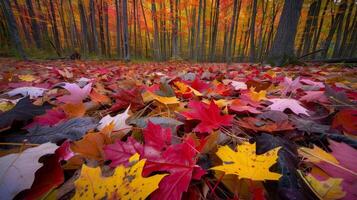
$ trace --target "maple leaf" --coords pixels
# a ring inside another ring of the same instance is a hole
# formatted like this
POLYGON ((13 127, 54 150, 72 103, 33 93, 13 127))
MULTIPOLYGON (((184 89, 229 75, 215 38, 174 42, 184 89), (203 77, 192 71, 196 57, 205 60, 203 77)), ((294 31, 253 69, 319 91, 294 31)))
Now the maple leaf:
POLYGON ((151 92, 148 91, 142 94, 144 102, 148 102, 154 100, 165 105, 174 105, 179 104, 179 100, 175 97, 177 96, 170 97, 166 97, 157 95, 151 92))
POLYGON ((254 88, 252 86, 247 94, 246 92, 246 96, 248 96, 252 101, 257 102, 262 101, 260 100, 265 100, 266 98, 266 93, 268 93, 264 90, 260 90, 259 92, 256 92, 254 88))
POLYGON ((274 122, 261 120, 257 118, 251 117, 245 117, 236 122, 238 123, 237 124, 242 127, 248 129, 255 131, 255 132, 260 131, 273 133, 274 132, 285 131, 294 130, 294 128, 291 123, 287 120, 278 122, 274 122))
POLYGON ((205 133, 206 132, 210 132, 221 127, 222 126, 231 126, 233 119, 233 115, 222 115, 220 114, 220 110, 216 104, 212 100, 209 105, 206 104, 202 102, 192 100, 192 101, 189 102, 188 107, 192 110, 185 112, 181 113, 189 120, 194 119, 200 120, 200 122, 194 129, 195 132, 205 133))
POLYGON ((297 79, 292 80, 291 78, 287 77, 285 77, 283 82, 280 85, 284 88, 282 92, 282 95, 285 96, 289 93, 292 92, 290 93, 295 93, 297 89, 301 88, 302 86, 302 84, 300 82, 300 77, 295 78, 297 79))
POLYGON ((129 160, 131 166, 126 168, 122 165, 117 167, 114 171, 114 174, 110 177, 104 177, 101 175, 101 171, 99 167, 93 168, 88 167, 85 165, 82 166, 81 173, 80 177, 75 181, 76 192, 73 199, 100 199, 104 198, 113 199, 144 199, 150 195, 154 191, 158 188, 159 182, 167 175, 165 174, 156 175, 144 178, 141 174, 146 161, 145 159, 139 160, 139 154, 134 154, 129 160))
POLYGON ((199 92, 203 92, 207 90, 209 88, 209 84, 202 80, 197 77, 191 82, 187 81, 185 82, 193 88, 199 91, 199 92))
POLYGON ((80 88, 77 84, 73 83, 65 83, 65 85, 63 86, 61 86, 71 93, 68 95, 66 95, 56 98, 60 101, 66 103, 72 103, 74 104, 82 102, 84 99, 88 97, 92 88, 92 83, 87 84, 87 85, 82 88, 80 88))
POLYGON ((267 107, 271 110, 280 111, 284 111, 284 110, 289 108, 290 110, 296 114, 304 114, 308 116, 310 115, 307 112, 308 110, 302 106, 301 107, 300 102, 294 99, 289 99, 285 98, 281 99, 279 98, 275 98, 273 99, 269 99, 267 100, 273 103, 273 104, 267 107))
POLYGON ((9 126, 11 126, 14 121, 27 121, 31 119, 35 116, 41 115, 45 113, 46 110, 51 108, 52 107, 48 104, 44 104, 41 106, 37 106, 33 104, 32 103, 28 97, 24 97, 26 98, 21 99, 12 109, 0 114, 0 129, 5 128, 9 126))
POLYGON ((144 146, 131 137, 128 138, 127 142, 123 142, 118 140, 112 145, 107 145, 104 150, 106 158, 112 160, 110 166, 114 167, 120 164, 126 165, 128 157, 136 153, 139 153, 141 158, 147 159, 147 162, 144 168, 143 175, 148 175, 154 172, 160 171, 165 172, 171 173, 163 179, 159 185, 159 189, 152 194, 152 199, 173 199, 180 200, 183 192, 187 190, 190 182, 192 178, 197 179, 204 173, 202 169, 195 165, 195 157, 198 151, 194 149, 194 143, 192 139, 184 140, 184 142, 179 144, 170 145, 171 135, 170 129, 160 128, 162 127, 151 123, 144 131, 144 146))
POLYGON ((356 135, 357 135, 357 110, 355 109, 346 109, 339 111, 335 116, 335 117, 332 123, 332 127, 338 129, 342 130, 349 134, 356 135))
POLYGON ((37 116, 36 115, 33 119, 33 122, 29 124, 24 128, 29 129, 36 126, 52 126, 57 124, 63 120, 65 120, 67 117, 63 110, 59 108, 52 108, 54 109, 50 109, 46 110, 45 114, 37 116))
POLYGON ((241 145, 237 145, 237 151, 233 151, 230 147, 226 146, 220 147, 216 153, 216 155, 223 161, 223 165, 213 167, 212 170, 217 170, 225 172, 227 174, 234 174, 239 176, 239 178, 245 178, 257 181, 272 180, 278 180, 281 176, 281 174, 270 172, 269 169, 273 164, 275 164, 278 158, 278 152, 281 147, 277 147, 263 154, 259 155, 256 154, 256 143, 252 144, 245 142, 241 145))
POLYGON ((64 111, 69 118, 82 117, 85 115, 86 109, 85 105, 81 102, 76 104, 68 103, 62 106, 63 111, 64 111))
POLYGON ((36 78, 36 77, 30 74, 25 74, 27 75, 19 75, 18 77, 19 79, 27 82, 31 82, 37 79, 36 78))
POLYGON ((229 107, 231 110, 239 112, 245 112, 245 111, 255 114, 259 114, 262 112, 256 109, 256 108, 249 105, 248 104, 248 103, 243 101, 239 99, 236 99, 232 101, 229 107))
POLYGON ((39 98, 37 97, 43 96, 43 93, 48 90, 44 88, 34 87, 21 87, 12 90, 6 93, 10 96, 10 97, 15 96, 19 94, 21 94, 23 96, 29 96, 31 100, 32 99, 39 98))
POLYGON ((35 173, 43 164, 38 162, 40 157, 46 154, 52 154, 56 150, 58 146, 52 143, 46 143, 36 147, 30 148, 20 153, 7 155, 0 158, 0 187, 1 197, 4 199, 13 199, 16 195, 16 194, 25 189, 30 188, 33 182, 35 177, 35 173))
POLYGON ((247 87, 246 83, 238 81, 231 80, 227 79, 225 79, 224 81, 223 79, 223 83, 227 85, 228 84, 229 84, 233 86, 235 90, 246 90, 247 88, 247 87))
POLYGON ((114 124, 114 128, 113 131, 124 131, 122 132, 127 133, 131 130, 131 126, 130 126, 126 124, 126 120, 129 118, 129 114, 128 114, 130 107, 130 105, 124 112, 112 117, 109 115, 107 115, 101 119, 97 128, 100 130, 101 130, 108 125, 112 123, 114 124))
POLYGON ((131 109, 135 111, 140 109, 145 106, 144 105, 143 99, 141 95, 141 90, 143 90, 139 87, 135 87, 135 88, 128 90, 123 89, 119 89, 118 93, 114 95, 115 101, 114 105, 109 109, 114 112, 124 108, 126 108, 130 105, 131 105, 131 109))
POLYGON ((334 178, 343 178, 342 188, 347 192, 344 199, 356 199, 357 195, 357 160, 353 157, 357 154, 357 150, 344 143, 339 143, 329 140, 330 145, 329 147, 332 151, 332 153, 328 153, 317 147, 314 147, 314 149, 304 148, 300 148, 299 150, 308 160, 308 161, 313 163, 329 175, 334 178))
POLYGON ((347 193, 342 190, 342 186, 341 186, 343 179, 339 178, 329 178, 326 180, 322 181, 318 180, 313 176, 310 173, 306 176, 301 175, 301 176, 308 184, 312 189, 320 198, 320 199, 329 200, 342 199, 346 194, 347 193))
POLYGON ((303 96, 298 100, 302 101, 311 102, 315 102, 328 103, 329 101, 327 97, 325 96, 325 92, 323 91, 305 91, 306 95, 303 96))
POLYGON ((101 94, 94 89, 93 88, 89 95, 92 100, 93 101, 97 103, 106 104, 110 103, 111 101, 111 99, 107 96, 103 94, 101 94))
POLYGON ((174 84, 175 87, 176 85, 176 91, 175 89, 176 94, 177 94, 183 97, 184 98, 190 98, 194 96, 194 95, 197 96, 202 96, 202 94, 198 91, 189 86, 184 83, 179 81, 175 81, 174 84))

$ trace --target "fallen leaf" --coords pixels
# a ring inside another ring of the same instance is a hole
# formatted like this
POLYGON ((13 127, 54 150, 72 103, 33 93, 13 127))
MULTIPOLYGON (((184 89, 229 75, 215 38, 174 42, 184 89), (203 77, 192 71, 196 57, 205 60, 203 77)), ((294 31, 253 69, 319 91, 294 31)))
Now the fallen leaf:
POLYGON ((226 146, 220 147, 216 153, 216 155, 223 161, 223 165, 213 167, 212 170, 216 170, 225 172, 225 174, 234 174, 239 176, 239 178, 245 178, 250 179, 255 181, 274 180, 278 180, 282 175, 268 170, 274 164, 275 164, 278 158, 278 152, 280 147, 275 148, 261 155, 256 155, 256 144, 249 144, 247 141, 242 144, 237 146, 237 151, 233 151, 230 147, 226 146))
POLYGON ((131 130, 131 126, 130 126, 126 124, 126 120, 129 118, 129 114, 128 114, 130 107, 130 105, 124 112, 113 117, 112 117, 109 115, 107 115, 100 120, 97 128, 100 130, 112 123, 114 124, 114 128, 113 131, 121 131, 125 133, 127 133, 131 130))
POLYGON ((189 120, 194 119, 200 120, 200 123, 195 127, 194 131, 197 132, 202 132, 200 133, 208 132, 208 133, 223 126, 231 126, 233 118, 233 116, 231 115, 222 115, 220 114, 220 110, 216 104, 215 104, 212 100, 208 106, 207 104, 197 101, 193 101, 195 100, 189 102, 188 106, 191 110, 186 112, 181 113, 189 120))
POLYGON ((307 112, 308 110, 302 106, 301 107, 300 102, 294 99, 289 99, 283 98, 285 99, 276 98, 274 99, 269 99, 267 100, 273 103, 273 104, 267 107, 271 110, 280 111, 282 111, 283 113, 284 110, 289 109, 296 114, 304 114, 308 116, 310 115, 307 112))
POLYGON ((148 177, 142 177, 142 173, 146 160, 139 160, 139 154, 134 154, 129 160, 131 166, 126 168, 122 165, 117 167, 114 171, 113 175, 109 177, 104 177, 101 175, 101 171, 99 167, 91 168, 85 165, 82 166, 81 173, 80 177, 75 181, 76 192, 73 199, 100 199, 104 198, 115 199, 144 199, 148 197, 151 193, 157 189, 160 182, 167 174, 156 175, 148 177))
POLYGON ((15 96, 20 94, 25 97, 28 96, 32 99, 39 98, 37 97, 43 96, 43 93, 48 90, 44 88, 34 87, 21 87, 12 90, 6 93, 10 96, 10 97, 15 96))
POLYGON ((356 135, 357 137, 357 110, 355 109, 346 109, 339 111, 335 116, 335 117, 332 123, 332 127, 338 129, 339 129, 349 134, 356 135))
POLYGON ((66 89, 66 90, 71 93, 68 95, 66 95, 56 98, 60 101, 66 103, 72 103, 74 104, 82 102, 85 98, 87 98, 92 88, 92 83, 87 84, 87 85, 82 88, 80 88, 77 84, 73 83, 65 83, 64 87, 63 85, 62 87, 66 89))
POLYGON ((84 116, 86 112, 86 108, 84 104, 83 103, 71 104, 73 103, 68 103, 64 105, 63 104, 62 108, 66 115, 70 118, 82 117, 84 116))
POLYGON ((12 199, 22 190, 30 188, 33 182, 35 177, 35 173, 43 164, 38 162, 39 158, 44 155, 53 153, 59 147, 52 143, 46 143, 36 147, 30 148, 20 153, 7 155, 0 158, 0 188, 1 198, 6 199, 12 199))

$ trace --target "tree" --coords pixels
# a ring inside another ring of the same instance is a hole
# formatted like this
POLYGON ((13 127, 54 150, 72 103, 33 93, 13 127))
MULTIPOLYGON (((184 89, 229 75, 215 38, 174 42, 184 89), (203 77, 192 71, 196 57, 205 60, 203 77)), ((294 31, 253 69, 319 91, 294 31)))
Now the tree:
POLYGON ((116 16, 116 41, 117 51, 117 55, 120 59, 121 57, 121 20, 120 16, 121 10, 120 2, 119 0, 115 0, 116 16))
POLYGON ((128 22, 127 5, 127 0, 123 0, 123 6, 122 4, 123 10, 122 8, 123 20, 123 31, 124 49, 124 60, 126 61, 130 61, 129 45, 128 26, 128 22))
POLYGON ((4 14, 7 22, 8 29, 10 33, 10 38, 12 43, 17 51, 19 55, 22 59, 27 59, 27 57, 23 49, 23 48, 19 35, 18 30, 13 12, 12 13, 11 5, 9 0, 1 0, 2 8, 4 14))
POLYGON ((291 58, 295 56, 294 52, 294 48, 295 38, 297 31, 297 27, 303 2, 303 0, 285 0, 277 31, 274 40, 271 51, 270 50, 269 56, 267 61, 271 62, 273 64, 277 65, 281 65, 286 62, 287 58, 291 58))
POLYGON ((26 0, 27 9, 31 19, 32 35, 36 45, 36 47, 40 49, 42 47, 41 40, 41 36, 38 24, 36 19, 37 19, 36 15, 35 14, 32 2, 32 0, 26 0))
POLYGON ((250 57, 249 61, 252 62, 254 62, 255 58, 255 44, 254 40, 255 28, 255 22, 257 11, 257 0, 253 0, 252 14, 251 17, 250 34, 250 57))
POLYGON ((95 9, 94 0, 90 0, 90 16, 89 14, 91 30, 92 38, 93 47, 92 51, 96 53, 98 53, 99 48, 98 47, 98 36, 96 28, 95 11, 95 9))
POLYGON ((159 31, 156 12, 156 5, 155 0, 152 0, 151 4, 152 18, 154 26, 154 46, 153 44, 154 49, 154 53, 156 60, 161 60, 160 46, 159 41, 159 31))

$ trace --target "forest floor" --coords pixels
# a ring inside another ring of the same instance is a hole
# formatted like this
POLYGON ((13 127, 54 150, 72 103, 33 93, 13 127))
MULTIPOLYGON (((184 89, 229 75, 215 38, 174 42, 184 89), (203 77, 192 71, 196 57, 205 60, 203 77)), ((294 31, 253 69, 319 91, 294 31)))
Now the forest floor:
POLYGON ((346 67, 342 65, 312 64, 305 66, 274 67, 245 63, 224 64, 220 63, 152 62, 126 64, 118 61, 75 61, 63 60, 41 61, 20 61, 9 59, 0 59, 0 192, 4 199, 21 198, 54 198, 67 199, 73 197, 80 199, 120 198, 185 199, 263 199, 267 198, 300 199, 315 197, 322 199, 357 199, 357 76, 357 68, 346 67))

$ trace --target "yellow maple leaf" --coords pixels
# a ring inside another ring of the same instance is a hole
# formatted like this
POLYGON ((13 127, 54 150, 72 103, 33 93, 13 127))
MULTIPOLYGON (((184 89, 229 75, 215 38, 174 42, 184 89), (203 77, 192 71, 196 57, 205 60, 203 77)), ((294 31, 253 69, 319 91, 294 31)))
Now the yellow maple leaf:
POLYGON ((177 88, 177 90, 176 91, 181 93, 183 94, 192 92, 195 96, 202 96, 202 94, 198 91, 184 83, 179 81, 175 81, 177 82, 174 82, 174 84, 177 88))
POLYGON ((258 92, 257 93, 253 87, 251 87, 249 92, 248 94, 250 98, 254 101, 259 102, 259 101, 267 99, 266 97, 266 93, 268 93, 264 90, 262 90, 258 92))
POLYGON ((102 199, 105 197, 108 199, 144 199, 157 189, 158 185, 161 180, 166 174, 155 175, 150 177, 145 178, 141 176, 146 159, 139 160, 139 154, 135 154, 128 160, 133 166, 126 168, 122 165, 118 166, 115 170, 113 176, 109 177, 105 177, 101 176, 101 172, 100 167, 93 168, 83 165, 80 176, 75 182, 76 191, 75 195, 72 199, 102 199))
POLYGON ((229 174, 234 174, 239 176, 239 178, 245 178, 257 181, 270 180, 278 180, 282 175, 274 172, 270 172, 269 169, 275 163, 278 158, 277 154, 280 148, 281 147, 277 147, 263 154, 259 155, 256 154, 256 144, 250 144, 249 142, 245 142, 242 144, 237 146, 237 151, 233 151, 232 149, 227 146, 220 147, 216 153, 217 156, 223 161, 223 165, 217 166, 210 169, 226 172, 224 173, 229 174))
POLYGON ((142 96, 145 103, 150 101, 155 100, 163 104, 168 105, 175 104, 179 104, 179 103, 178 99, 174 96, 175 97, 165 97, 157 95, 151 92, 148 92, 148 91, 144 93, 143 92, 142 96))
POLYGON ((27 82, 31 82, 37 79, 36 78, 36 77, 32 75, 28 74, 29 75, 19 75, 18 77, 19 79, 27 82))
POLYGON ((331 164, 339 164, 339 163, 335 157, 331 154, 314 145, 312 149, 310 148, 302 147, 298 149, 299 154, 305 157, 309 161, 314 163, 318 162, 323 161, 327 162, 331 164))
POLYGON ((298 171, 303 180, 305 181, 310 188, 320 199, 327 200, 332 200, 339 199, 343 198, 346 194, 343 190, 341 185, 343 180, 342 178, 331 178, 331 177, 327 179, 322 181, 318 180, 310 174, 306 176, 302 175, 301 171, 298 171))

